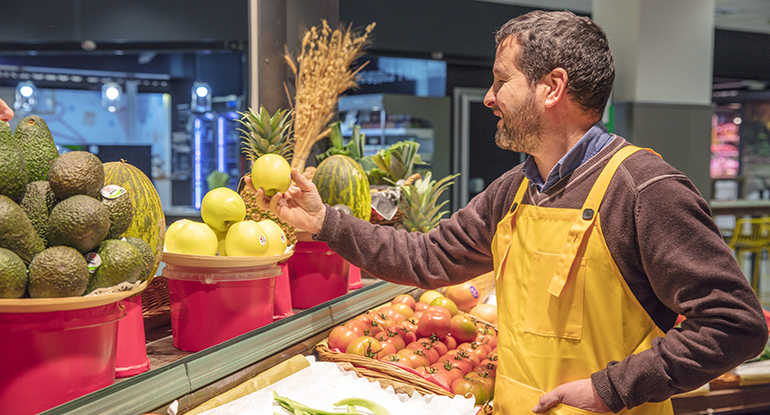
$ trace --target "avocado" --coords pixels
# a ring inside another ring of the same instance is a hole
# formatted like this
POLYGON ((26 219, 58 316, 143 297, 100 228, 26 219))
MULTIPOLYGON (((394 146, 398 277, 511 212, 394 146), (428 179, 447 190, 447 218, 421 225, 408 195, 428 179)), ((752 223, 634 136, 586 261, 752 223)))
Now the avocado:
POLYGON ((21 298, 25 293, 28 279, 26 266, 20 257, 13 252, 4 248, 0 248, 0 298, 21 298))
POLYGON ((103 165, 97 156, 91 153, 84 151, 72 151, 63 154, 52 162, 47 178, 54 193, 58 198, 63 200, 74 195, 86 195, 97 199, 103 186, 105 177, 103 165))
POLYGON ((28 173, 26 165, 17 145, 16 140, 12 134, 10 128, 6 122, 0 122, 0 195, 8 196, 11 200, 16 200, 21 196, 28 181, 28 173))
POLYGON ((147 242, 142 239, 134 237, 125 237, 126 242, 130 243, 140 251, 142 258, 142 271, 139 279, 142 281, 146 281, 150 278, 155 266, 155 259, 153 250, 147 242))
POLYGON ((47 240, 48 222, 50 212, 58 200, 51 189, 49 183, 45 180, 28 183, 24 192, 19 200, 19 205, 31 221, 39 236, 45 241, 47 240))
POLYGON ((110 227, 105 239, 117 239, 129 228, 132 222, 134 213, 133 204, 126 190, 122 187, 115 185, 108 185, 101 189, 101 201, 107 208, 109 212, 110 222, 110 227))
POLYGON ((8 249, 14 252, 23 260, 25 264, 29 264, 36 255, 45 249, 45 244, 36 231, 32 223, 19 205, 6 196, 0 195, 0 247, 8 249))
POLYGON ((45 121, 40 117, 36 115, 31 115, 22 119, 17 126, 14 135, 19 150, 25 161, 29 176, 28 181, 31 182, 35 181, 46 180, 52 161, 59 157, 59 153, 54 142, 52 135, 45 121))
POLYGON ((86 291, 89 293, 98 288, 104 288, 111 287, 123 282, 135 283, 141 275, 143 264, 141 252, 135 246, 128 242, 116 239, 108 239, 101 243, 97 252, 102 263, 91 276, 86 291))
POLYGON ((97 248, 105 237, 110 227, 109 211, 100 201, 92 197, 84 195, 74 195, 60 202, 53 208, 49 217, 48 246, 64 245, 72 247, 84 254, 97 248))
POLYGON ((43 251, 35 257, 29 267, 29 279, 28 288, 30 296, 34 298, 47 298, 80 296, 84 294, 90 276, 86 259, 74 248, 63 246, 54 246, 43 251))

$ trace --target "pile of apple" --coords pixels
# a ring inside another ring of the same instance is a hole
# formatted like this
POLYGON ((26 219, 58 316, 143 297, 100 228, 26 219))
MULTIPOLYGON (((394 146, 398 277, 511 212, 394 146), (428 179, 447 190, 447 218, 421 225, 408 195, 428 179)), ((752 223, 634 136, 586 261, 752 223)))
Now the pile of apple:
POLYGON ((284 254, 287 249, 287 238, 279 225, 270 220, 254 221, 246 220, 246 206, 241 196, 235 191, 226 187, 220 187, 208 191, 201 202, 201 215, 203 222, 181 219, 170 225, 165 235, 164 248, 166 252, 192 255, 215 256, 271 256, 284 254))
POLYGON ((370 312, 362 314, 331 331, 328 341, 329 349, 388 362, 405 370, 411 371, 455 394, 467 397, 474 397, 477 405, 483 405, 493 398, 497 361, 497 333, 493 326, 458 310, 455 302, 436 291, 431 290, 422 294, 417 302, 410 294, 399 295, 390 303, 370 312))

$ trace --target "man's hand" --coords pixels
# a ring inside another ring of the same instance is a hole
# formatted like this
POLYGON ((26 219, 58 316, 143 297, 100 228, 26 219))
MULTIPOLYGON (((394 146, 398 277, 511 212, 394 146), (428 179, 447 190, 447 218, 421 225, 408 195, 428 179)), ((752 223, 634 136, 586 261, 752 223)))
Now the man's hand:
POLYGON ((554 406, 560 403, 581 409, 590 411, 603 413, 610 412, 610 410, 601 399, 595 389, 590 379, 584 379, 571 382, 559 386, 542 396, 537 405, 531 410, 535 413, 542 413, 547 411, 554 406))
MULTIPOLYGON (((291 169, 291 175, 293 182, 289 189, 284 193, 277 193, 268 199, 264 194, 263 189, 256 189, 256 200, 260 209, 268 210, 293 227, 313 233, 318 233, 322 226, 326 210, 325 206, 314 184, 302 175, 298 173, 296 169, 291 169)), ((250 175, 244 178, 247 187, 254 189, 250 175)))

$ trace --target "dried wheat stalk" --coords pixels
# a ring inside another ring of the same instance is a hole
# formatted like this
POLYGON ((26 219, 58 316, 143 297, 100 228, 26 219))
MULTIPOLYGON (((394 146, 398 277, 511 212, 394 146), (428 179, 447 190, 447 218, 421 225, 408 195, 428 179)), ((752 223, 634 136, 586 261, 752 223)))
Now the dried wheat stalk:
POLYGON ((304 169, 308 157, 314 144, 321 139, 329 135, 330 130, 328 126, 335 113, 340 94, 349 89, 357 86, 356 75, 367 63, 354 68, 350 67, 354 61, 363 55, 364 48, 368 45, 368 38, 376 23, 369 24, 362 33, 352 30, 350 25, 333 30, 329 26, 323 19, 321 28, 313 27, 304 33, 300 53, 295 62, 288 52, 284 56, 295 77, 295 94, 293 110, 294 150, 291 165, 301 173, 304 169))

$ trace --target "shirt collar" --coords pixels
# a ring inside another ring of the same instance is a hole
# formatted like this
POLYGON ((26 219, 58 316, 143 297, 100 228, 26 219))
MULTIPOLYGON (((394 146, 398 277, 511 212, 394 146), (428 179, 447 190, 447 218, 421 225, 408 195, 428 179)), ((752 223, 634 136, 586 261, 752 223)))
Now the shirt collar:
POLYGON ((540 193, 545 191, 598 153, 612 140, 612 136, 601 121, 597 121, 586 133, 556 164, 550 172, 546 180, 543 180, 538 170, 533 156, 529 155, 525 161, 522 168, 525 175, 530 181, 532 185, 537 186, 540 193))

